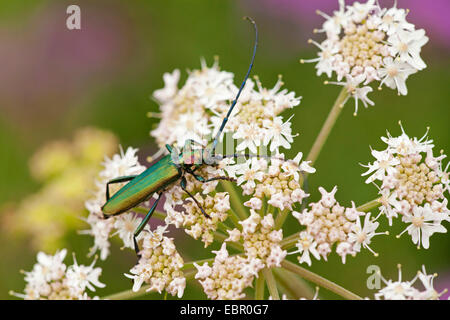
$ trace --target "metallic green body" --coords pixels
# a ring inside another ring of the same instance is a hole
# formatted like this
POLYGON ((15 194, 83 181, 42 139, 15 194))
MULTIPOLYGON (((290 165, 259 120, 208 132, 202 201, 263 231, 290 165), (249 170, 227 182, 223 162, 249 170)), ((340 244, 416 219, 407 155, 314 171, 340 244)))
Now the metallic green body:
POLYGON ((153 194, 164 190, 167 186, 176 181, 181 177, 181 172, 173 162, 169 153, 139 175, 134 178, 113 195, 105 204, 102 208, 102 212, 106 216, 116 215, 124 212, 134 207, 149 198, 153 194))

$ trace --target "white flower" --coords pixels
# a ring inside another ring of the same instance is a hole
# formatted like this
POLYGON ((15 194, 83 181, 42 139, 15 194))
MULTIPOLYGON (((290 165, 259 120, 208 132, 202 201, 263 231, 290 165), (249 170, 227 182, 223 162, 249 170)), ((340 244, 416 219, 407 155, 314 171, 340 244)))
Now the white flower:
POLYGON ((406 21, 406 17, 407 13, 405 9, 400 9, 396 8, 395 2, 394 7, 387 9, 386 8, 382 10, 382 17, 380 20, 379 29, 383 31, 388 35, 392 35, 395 31, 404 29, 405 30, 414 30, 414 25, 406 21))
POLYGON ((298 249, 298 250, 294 252, 292 252, 289 254, 296 253, 301 253, 302 255, 298 257, 299 263, 301 263, 305 262, 309 265, 311 265, 311 261, 310 254, 311 254, 318 260, 320 260, 320 256, 316 248, 317 244, 313 237, 307 233, 308 232, 302 231, 299 236, 299 241, 295 244, 298 249))
POLYGON ((389 87, 393 89, 397 89, 399 94, 406 95, 407 93, 406 81, 409 76, 418 71, 407 63, 396 60, 394 61, 392 57, 388 57, 383 60, 383 66, 379 70, 379 75, 381 79, 380 85, 385 84, 389 87))
POLYGON ((177 68, 171 73, 164 73, 163 78, 165 86, 163 89, 156 90, 153 94, 154 98, 158 100, 159 102, 163 103, 169 101, 176 93, 178 89, 177 86, 180 76, 180 72, 177 68))
POLYGON ((138 149, 130 147, 124 152, 120 145, 120 153, 115 155, 110 159, 106 157, 104 162, 101 164, 106 168, 98 175, 106 180, 110 180, 122 176, 141 174, 146 168, 139 163, 138 158, 136 154, 138 149))
MULTIPOLYGON (((52 256, 41 252, 38 253, 37 258, 38 262, 34 266, 32 272, 24 272, 26 285, 24 294, 16 293, 12 292, 12 295, 29 300, 85 300, 92 299, 85 291, 87 288, 95 292, 95 286, 102 288, 106 285, 102 283, 98 279, 101 273, 101 268, 93 268, 96 258, 90 266, 78 265, 74 256, 74 265, 67 267, 63 262, 68 250, 64 249, 52 256)), ((98 297, 94 297, 93 299, 98 299, 98 297)))
POLYGON ((394 56, 398 55, 400 61, 405 62, 409 64, 414 68, 420 70, 424 69, 426 65, 420 56, 421 47, 428 42, 428 37, 425 36, 425 32, 423 29, 412 31, 402 30, 400 29, 388 38, 388 42, 391 46, 390 47, 391 54, 394 56))
POLYGON ((172 294, 173 296, 177 295, 178 298, 182 298, 186 285, 186 278, 182 277, 177 277, 170 282, 166 289, 168 293, 172 294))
POLYGON ((260 170, 264 168, 264 166, 262 166, 260 161, 256 158, 252 158, 243 164, 238 166, 238 167, 235 171, 236 175, 240 175, 237 179, 237 184, 240 185, 244 183, 247 188, 254 189, 256 185, 256 181, 261 181, 264 175, 264 173, 260 170))
POLYGON ((434 278, 438 275, 437 274, 433 274, 427 275, 426 270, 424 264, 422 267, 422 271, 418 271, 418 277, 422 284, 425 289, 425 290, 421 292, 418 296, 420 300, 439 300, 439 297, 447 291, 447 289, 446 289, 439 293, 435 290, 433 283, 434 278))
POLYGON ((115 218, 114 227, 118 230, 111 236, 113 236, 117 233, 124 243, 124 247, 134 248, 134 233, 140 224, 143 219, 132 213, 126 213, 128 214, 123 214, 115 218))
POLYGON ((375 7, 375 0, 369 0, 365 3, 361 3, 357 2, 353 3, 353 5, 349 6, 347 6, 349 13, 352 19, 356 22, 360 22, 366 18, 370 11, 372 11, 375 7))
POLYGON ((353 250, 359 252, 362 246, 372 252, 375 256, 379 255, 373 251, 370 247, 371 240, 374 236, 382 234, 387 234, 385 233, 377 233, 375 232, 379 225, 379 222, 374 222, 370 220, 370 212, 365 217, 364 222, 364 226, 362 226, 359 218, 356 219, 356 225, 353 225, 351 229, 353 231, 348 235, 349 242, 354 243, 353 250))
POLYGON ((283 123, 282 118, 280 117, 276 117, 272 120, 267 119, 263 120, 263 126, 267 129, 267 133, 264 137, 263 145, 269 145, 270 141, 270 151, 272 152, 276 150, 280 147, 282 147, 286 149, 290 149, 293 138, 290 120, 292 117, 283 123))
POLYGON ((332 190, 331 192, 327 192, 323 187, 319 187, 319 192, 321 193, 322 197, 320 201, 324 206, 329 207, 333 207, 336 202, 335 195, 337 191, 337 186, 335 186, 332 190))
POLYGON ((364 182, 368 183, 372 182, 376 180, 382 180, 388 175, 393 175, 396 171, 395 166, 401 162, 395 157, 393 157, 391 153, 384 151, 380 151, 372 150, 371 153, 376 159, 372 165, 366 165, 370 169, 361 175, 364 176, 372 173, 372 175, 364 182))
POLYGON ((203 266, 201 266, 194 262, 194 266, 197 268, 197 272, 195 276, 195 279, 204 278, 206 278, 210 276, 212 272, 212 270, 208 263, 204 263, 203 266))
POLYGON ((144 282, 150 285, 147 291, 156 291, 160 293, 165 289, 168 293, 181 297, 184 291, 185 285, 185 278, 181 268, 184 264, 183 260, 177 251, 171 239, 164 236, 167 226, 160 226, 154 231, 144 230, 141 245, 140 258, 137 264, 130 270, 130 274, 125 274, 125 276, 133 280, 133 291, 138 291, 144 282))
POLYGON ((227 241, 238 242, 241 237, 241 232, 237 229, 236 228, 232 230, 228 230, 229 236, 225 241, 227 241))
POLYGON ((432 210, 430 204, 426 203, 424 207, 419 207, 417 206, 413 208, 412 215, 403 215, 402 221, 410 224, 400 235, 407 231, 411 235, 413 243, 418 245, 419 248, 421 244, 425 249, 429 249, 429 239, 432 234, 436 232, 443 233, 447 231, 441 224, 441 220, 436 220, 436 216, 432 210))
POLYGON ((289 176, 293 176, 296 181, 299 181, 300 176, 299 174, 301 171, 309 173, 313 173, 317 170, 309 165, 310 161, 301 161, 303 154, 302 152, 298 152, 296 156, 291 160, 287 160, 282 162, 281 167, 285 173, 289 176))
POLYGON ((356 253, 352 245, 353 244, 351 244, 347 242, 342 242, 338 244, 336 248, 336 253, 341 256, 342 262, 344 265, 346 262, 346 257, 348 254, 353 255, 357 254, 356 253))
POLYGON ((360 84, 363 83, 366 78, 364 74, 361 74, 354 77, 352 75, 348 74, 345 82, 327 82, 329 83, 344 86, 348 92, 349 96, 343 101, 342 106, 350 98, 348 97, 353 97, 355 101, 355 110, 354 115, 356 115, 358 110, 358 101, 361 100, 366 109, 369 105, 374 105, 374 102, 367 97, 368 93, 374 90, 369 86, 359 87, 360 84))
POLYGON ((254 197, 249 200, 245 202, 244 201, 244 205, 253 209, 254 210, 260 210, 262 207, 262 200, 258 198, 254 197))
POLYGON ((35 271, 39 271, 40 277, 42 277, 42 281, 48 282, 54 280, 60 279, 64 274, 66 270, 66 266, 63 262, 67 253, 67 249, 65 249, 56 252, 55 255, 48 255, 43 252, 39 252, 37 255, 37 259, 38 263, 35 267, 35 271))
POLYGON ((406 21, 407 10, 397 8, 396 3, 390 8, 381 8, 376 0, 369 0, 364 3, 355 2, 351 5, 345 6, 344 0, 339 0, 339 9, 330 16, 318 10, 318 14, 326 19, 321 29, 314 32, 325 32, 327 38, 320 43, 311 39, 307 41, 319 49, 318 58, 306 60, 301 58, 300 62, 316 62, 317 75, 325 73, 330 79, 335 72, 338 82, 328 82, 333 84, 346 86, 350 95, 355 99, 355 115, 358 110, 358 103, 360 99, 365 107, 375 104, 367 97, 372 90, 371 86, 366 86, 375 81, 380 81, 379 88, 384 84, 393 89, 398 89, 399 94, 407 95, 406 82, 408 76, 427 67, 420 56, 421 48, 429 41, 423 29, 416 30, 414 25, 406 21), (345 82, 340 81, 345 78, 345 82))
POLYGON ((105 287, 105 285, 99 281, 99 276, 101 275, 102 269, 98 267, 94 268, 96 260, 95 258, 90 266, 78 265, 74 254, 74 265, 70 266, 67 271, 66 275, 69 286, 75 290, 85 291, 86 287, 87 288, 92 291, 96 291, 94 286, 101 288, 105 287))
POLYGON ((89 256, 94 255, 99 249, 100 253, 100 259, 105 260, 108 256, 110 252, 110 244, 109 240, 110 234, 114 226, 114 218, 104 219, 99 217, 95 214, 91 213, 85 221, 90 225, 91 229, 79 231, 79 234, 86 234, 90 235, 94 237, 94 245, 90 249, 89 256))
POLYGON ((380 274, 382 281, 387 285, 375 294, 375 299, 396 300, 439 300, 439 297, 447 291, 446 289, 439 293, 434 289, 433 280, 438 274, 427 275, 424 265, 421 272, 420 270, 415 277, 410 281, 402 281, 401 265, 398 265, 399 272, 398 272, 398 281, 388 280, 384 279, 380 274), (419 289, 413 286, 418 279, 419 279, 425 290, 419 289))
POLYGON ((240 151, 248 149, 253 153, 257 154, 257 149, 261 144, 261 128, 255 123, 251 123, 249 124, 245 124, 241 125, 238 129, 233 135, 233 139, 242 139, 243 141, 238 144, 236 148, 237 151, 240 151))

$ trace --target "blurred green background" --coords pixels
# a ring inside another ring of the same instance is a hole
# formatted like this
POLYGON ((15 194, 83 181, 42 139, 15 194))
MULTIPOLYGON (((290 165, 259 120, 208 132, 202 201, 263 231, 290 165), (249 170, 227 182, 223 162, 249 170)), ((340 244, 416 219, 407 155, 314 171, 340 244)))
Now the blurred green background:
MULTIPOLYGON (((29 159, 41 146, 52 140, 71 139, 78 128, 89 126, 109 130, 117 136, 123 146, 139 147, 141 162, 157 148, 148 134, 156 120, 146 118, 147 111, 157 111, 157 104, 149 98, 153 91, 163 86, 162 75, 176 68, 183 70, 199 68, 201 56, 212 64, 214 55, 219 55, 221 69, 234 72, 237 84, 245 74, 250 56, 253 34, 242 16, 249 15, 257 21, 260 34, 260 43, 253 72, 259 76, 264 86, 271 88, 281 73, 288 89, 303 97, 301 105, 294 110, 293 131, 300 133, 289 155, 308 152, 340 88, 322 85, 325 78, 316 77, 314 64, 301 65, 298 59, 316 56, 316 49, 305 42, 310 37, 321 40, 323 35, 313 35, 312 29, 320 26, 322 19, 306 6, 303 12, 292 11, 285 0, 278 7, 275 1, 221 1, 217 0, 191 1, 75 1, 81 8, 82 30, 72 31, 65 29, 66 7, 74 1, 17 1, 0 1, 0 57, 2 61, 0 80, 0 210, 2 214, 42 186, 30 176, 29 159)), ((373 185, 366 185, 361 174, 366 170, 358 164, 373 161, 369 147, 380 149, 385 147, 380 138, 388 130, 394 135, 400 135, 399 119, 409 135, 421 137, 428 126, 437 151, 449 152, 449 47, 427 30, 430 40, 421 54, 429 67, 407 79, 409 95, 400 97, 392 90, 386 89, 369 94, 376 104, 368 109, 360 109, 357 117, 353 116, 353 99, 349 102, 327 142, 316 164, 317 173, 310 176, 309 187, 312 202, 319 198, 318 185, 330 190, 338 185, 337 199, 344 205, 350 205, 351 199, 359 205, 376 198, 377 190, 373 185)), ((432 235, 430 250, 416 249, 408 234, 398 239, 394 236, 405 228, 401 221, 395 221, 389 235, 374 238, 372 247, 381 255, 376 258, 366 249, 343 265, 336 254, 330 255, 330 261, 313 261, 312 270, 362 296, 374 296, 366 286, 366 267, 373 264, 380 266, 384 276, 396 279, 398 262, 403 265, 405 279, 411 279, 424 263, 428 272, 438 272, 437 288, 450 287, 450 239, 448 234, 432 235)), ((30 270, 35 262, 37 250, 27 237, 8 232, 3 224, 0 240, 0 298, 9 300, 8 290, 22 292, 25 285, 20 269, 30 270)), ((102 296, 131 288, 131 281, 123 276, 136 261, 130 250, 121 251, 118 244, 114 244, 109 259, 97 263, 104 269, 100 280, 108 285, 95 293, 102 296)), ((76 253, 79 262, 87 264, 92 260, 86 257, 92 238, 72 231, 65 236, 64 246, 76 253)), ((192 241, 182 232, 171 233, 178 245, 182 243, 185 260, 208 257, 208 252, 202 249, 202 244, 192 241)), ((197 287, 188 286, 184 297, 197 299, 206 297, 197 287)), ((298 231, 298 224, 292 219, 285 235, 298 231)), ((338 298, 321 288, 321 298, 338 298)), ((410 7, 410 21, 422 27, 414 18, 414 8, 410 7)), ((389 228, 384 218, 380 230, 389 228)), ((337 7, 337 3, 323 9, 329 11, 337 7)), ((316 1, 319 8, 329 1, 316 1)), ((65 264, 72 264, 70 253, 65 264)), ((160 298, 156 293, 147 297, 160 298)), ((399 1, 399 7, 408 1, 399 1)), ((81 229, 88 227, 81 222, 81 229)), ((180 83, 187 77, 185 72, 180 83)))

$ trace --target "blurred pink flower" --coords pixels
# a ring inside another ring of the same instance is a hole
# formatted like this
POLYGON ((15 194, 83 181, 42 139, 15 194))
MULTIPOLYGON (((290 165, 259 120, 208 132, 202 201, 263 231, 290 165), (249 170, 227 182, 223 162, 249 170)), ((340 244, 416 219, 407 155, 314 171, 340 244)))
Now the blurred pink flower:
POLYGON ((438 275, 438 277, 434 280, 436 281, 435 286, 435 288, 437 292, 441 292, 447 289, 449 290, 440 297, 440 300, 446 300, 450 299, 450 273, 446 272, 448 273, 443 273, 438 275))
POLYGON ((0 75, 0 106, 28 126, 62 114, 71 106, 85 98, 85 92, 97 84, 103 83, 126 66, 132 47, 133 39, 131 35, 129 22, 119 7, 108 2, 102 4, 92 5, 86 2, 81 5, 81 30, 68 30, 66 26, 66 5, 53 3, 39 8, 23 20, 3 22, 0 26, 0 61, 2 61, 2 71, 0 75))

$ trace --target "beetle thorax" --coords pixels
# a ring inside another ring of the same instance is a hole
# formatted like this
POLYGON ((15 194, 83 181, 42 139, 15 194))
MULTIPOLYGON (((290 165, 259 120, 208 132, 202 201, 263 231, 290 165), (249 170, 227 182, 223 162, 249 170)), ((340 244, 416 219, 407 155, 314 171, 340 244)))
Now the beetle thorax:
POLYGON ((203 153, 201 149, 197 149, 199 150, 195 150, 183 151, 180 155, 180 161, 182 164, 189 165, 199 165, 203 164, 203 153))

